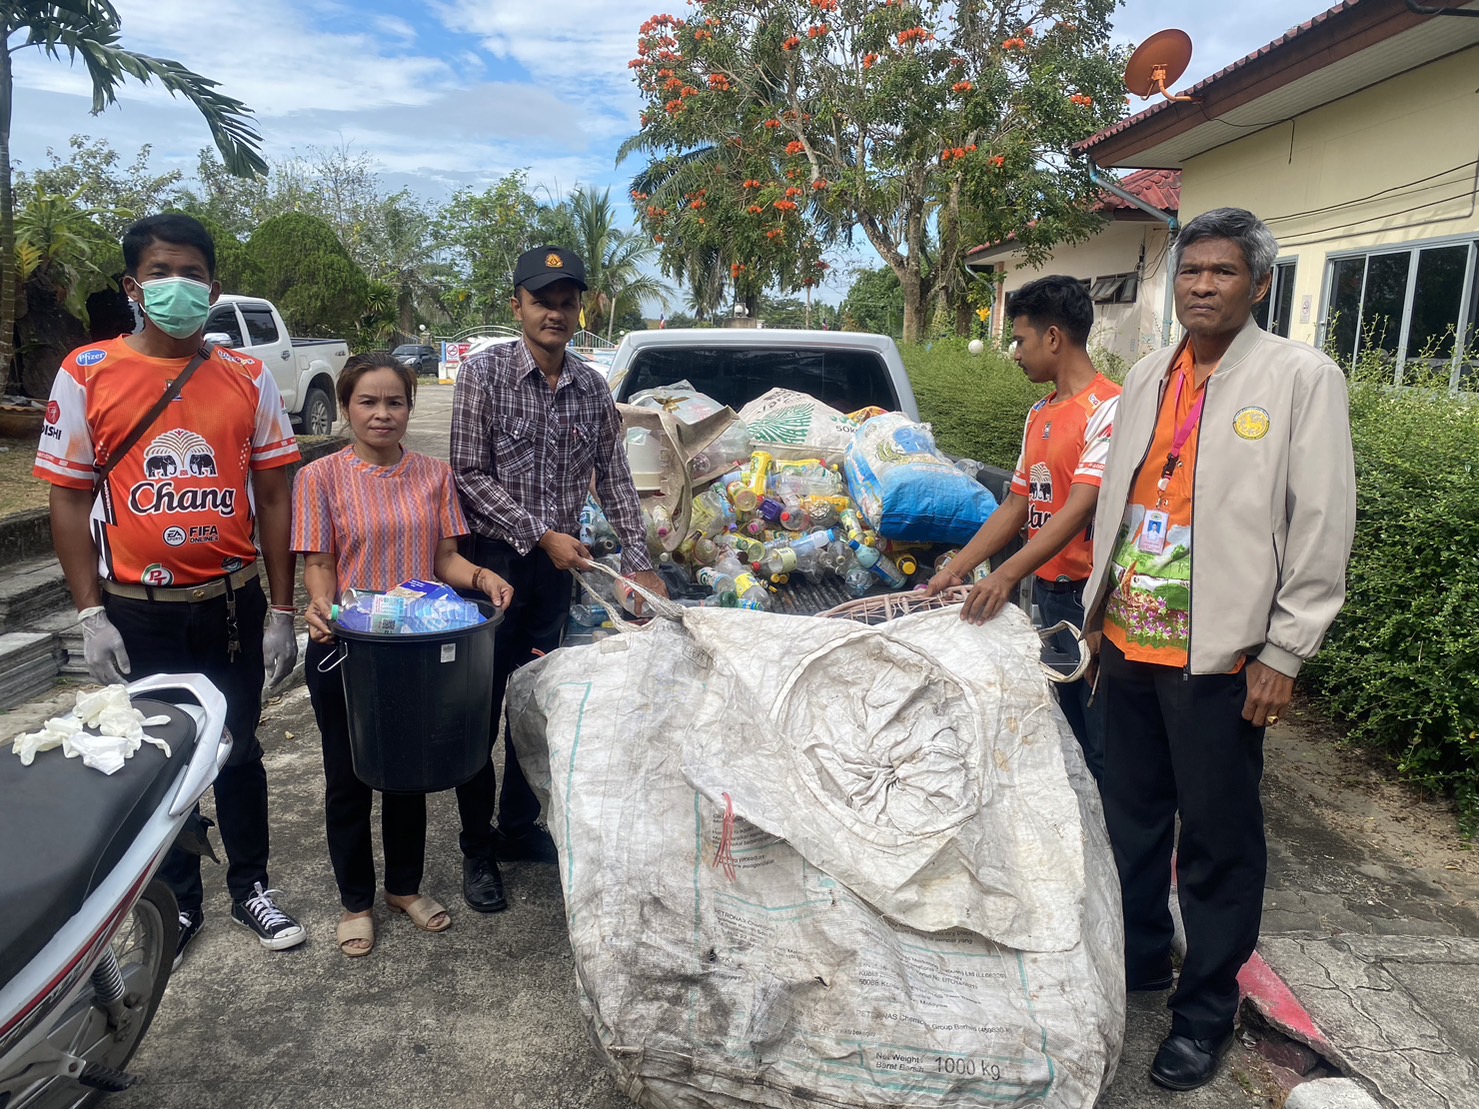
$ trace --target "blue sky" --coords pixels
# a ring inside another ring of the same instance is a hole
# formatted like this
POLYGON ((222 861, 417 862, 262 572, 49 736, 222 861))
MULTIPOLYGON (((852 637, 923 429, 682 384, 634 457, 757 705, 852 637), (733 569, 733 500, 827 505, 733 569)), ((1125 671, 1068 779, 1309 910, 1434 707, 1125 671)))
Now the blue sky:
MULTIPOLYGON (((551 4, 489 0, 115 0, 128 48, 175 59, 210 77, 255 110, 269 161, 314 146, 348 146, 376 158, 388 188, 408 187, 438 203, 459 187, 482 188, 514 169, 528 168, 531 182, 559 197, 579 183, 625 189, 635 165, 614 166, 615 148, 636 129, 640 105, 625 62, 633 55, 638 24, 656 11, 680 8, 678 0, 566 0, 551 4)), ((73 132, 107 137, 126 158, 150 142, 155 167, 194 171, 197 150, 210 144, 210 135, 194 110, 155 87, 128 86, 104 116, 92 118, 86 74, 27 51, 16 58, 12 156, 24 167, 42 164, 48 146, 62 151, 73 132)), ((1288 0, 1242 0, 1237 4, 1127 0, 1115 19, 1117 39, 1137 42, 1165 26, 1178 25, 1190 32, 1197 49, 1182 86, 1209 74, 1277 37, 1291 24, 1288 0)), ((1315 14, 1321 0, 1304 0, 1294 11, 1301 20, 1315 14)))

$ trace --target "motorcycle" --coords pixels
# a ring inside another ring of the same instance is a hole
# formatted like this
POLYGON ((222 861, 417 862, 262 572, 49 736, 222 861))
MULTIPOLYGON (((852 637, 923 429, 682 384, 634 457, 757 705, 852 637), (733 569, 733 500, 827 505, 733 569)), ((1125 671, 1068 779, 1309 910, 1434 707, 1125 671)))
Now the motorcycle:
POLYGON ((127 686, 133 705, 147 716, 168 716, 168 723, 147 729, 170 744, 171 754, 145 744, 117 773, 106 776, 56 752, 42 753, 29 768, 0 752, 0 941, 0 1109, 49 1109, 78 1106, 138 1081, 124 1070, 146 1033, 169 981, 178 935, 178 909, 172 893, 154 874, 231 751, 224 696, 202 675, 155 675, 127 686))

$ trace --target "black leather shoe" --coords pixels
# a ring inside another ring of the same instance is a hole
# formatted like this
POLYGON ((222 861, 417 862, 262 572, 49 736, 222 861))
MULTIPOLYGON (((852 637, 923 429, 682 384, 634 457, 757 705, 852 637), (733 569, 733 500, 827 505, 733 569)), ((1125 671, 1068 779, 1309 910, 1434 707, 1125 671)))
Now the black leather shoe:
POLYGON ((1167 1036, 1160 1045, 1151 1067, 1151 1078, 1158 1085, 1176 1091, 1187 1091, 1206 1085, 1215 1076, 1222 1058, 1233 1042, 1234 1033, 1228 1032, 1224 1037, 1209 1039, 1193 1039, 1175 1034, 1167 1036))
POLYGON ((494 853, 497 858, 506 861, 525 861, 554 864, 558 862, 558 852, 551 834, 544 828, 537 825, 531 825, 528 830, 516 835, 509 835, 499 829, 494 829, 494 853))
POLYGON ((500 912, 507 908, 507 901, 501 876, 495 860, 463 858, 463 892, 466 903, 476 911, 486 913, 500 912))

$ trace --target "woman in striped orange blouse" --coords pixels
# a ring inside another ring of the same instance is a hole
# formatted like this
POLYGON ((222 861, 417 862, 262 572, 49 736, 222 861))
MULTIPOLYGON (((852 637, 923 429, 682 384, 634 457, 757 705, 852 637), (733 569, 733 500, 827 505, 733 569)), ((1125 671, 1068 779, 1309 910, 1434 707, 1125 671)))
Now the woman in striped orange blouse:
MULTIPOLYGON (((351 357, 338 378, 338 400, 353 433, 353 445, 304 467, 294 489, 293 549, 305 555, 304 583, 311 601, 306 616, 311 635, 304 668, 323 746, 327 840, 344 911, 336 933, 340 948, 349 958, 367 955, 375 944, 371 911, 376 887, 371 842, 372 790, 356 777, 352 769, 344 692, 339 674, 319 670, 334 657, 330 610, 344 588, 384 591, 410 579, 435 579, 457 588, 482 590, 499 608, 508 605, 513 590, 502 577, 459 556, 456 538, 468 532, 447 463, 405 449, 401 446, 414 400, 416 374, 385 353, 351 357)), ((422 931, 441 932, 451 925, 443 905, 420 893, 426 832, 426 796, 418 794, 383 794, 381 810, 386 906, 407 915, 422 931)))

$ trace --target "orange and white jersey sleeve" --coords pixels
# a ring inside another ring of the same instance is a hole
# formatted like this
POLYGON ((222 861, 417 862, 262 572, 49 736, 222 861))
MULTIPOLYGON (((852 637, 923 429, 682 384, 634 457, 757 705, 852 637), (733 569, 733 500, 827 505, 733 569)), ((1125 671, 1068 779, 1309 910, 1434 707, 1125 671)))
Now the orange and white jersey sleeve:
POLYGON ((76 364, 75 355, 66 359, 56 376, 46 410, 33 472, 35 477, 63 487, 90 491, 95 483, 95 450, 87 415, 87 394, 83 369, 76 364))
POLYGON ((1084 433, 1083 450, 1073 474, 1072 484, 1088 484, 1098 487, 1101 483, 1108 456, 1114 421, 1120 397, 1116 394, 1103 400, 1095 409, 1086 422, 1084 433))
POLYGON ((258 395, 254 434, 251 447, 250 468, 255 471, 277 468, 297 461, 300 456, 294 433, 279 390, 273 377, 263 364, 254 360, 258 373, 256 380, 258 395))

